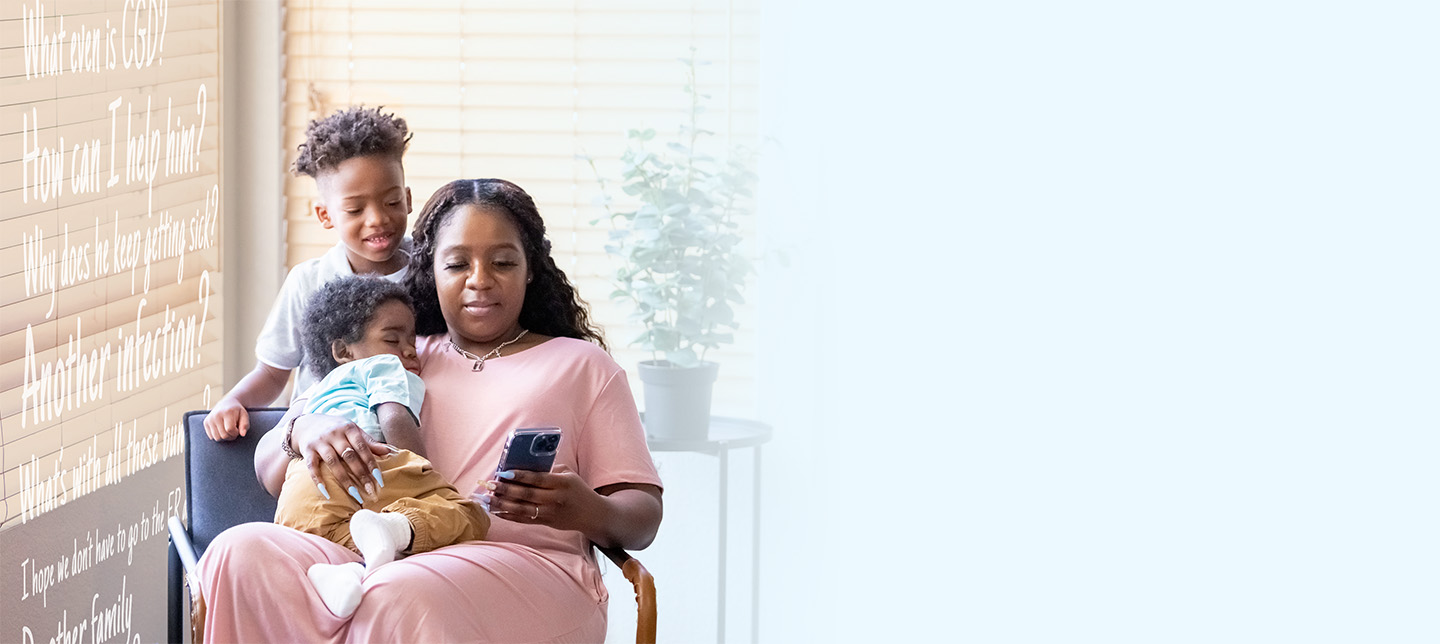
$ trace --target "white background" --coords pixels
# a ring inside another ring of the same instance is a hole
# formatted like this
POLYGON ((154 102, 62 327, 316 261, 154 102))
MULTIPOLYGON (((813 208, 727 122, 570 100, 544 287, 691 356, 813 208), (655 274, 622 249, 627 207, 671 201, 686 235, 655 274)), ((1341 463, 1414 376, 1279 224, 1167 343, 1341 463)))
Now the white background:
POLYGON ((769 641, 1162 642, 1416 642, 1437 640, 1436 395, 1440 365, 1436 200, 1440 152, 1437 11, 1425 2, 1191 2, 793 3, 766 7, 766 120, 784 152, 767 157, 764 250, 788 252, 789 267, 767 266, 761 297, 762 414, 778 428, 766 456, 761 639, 769 641))

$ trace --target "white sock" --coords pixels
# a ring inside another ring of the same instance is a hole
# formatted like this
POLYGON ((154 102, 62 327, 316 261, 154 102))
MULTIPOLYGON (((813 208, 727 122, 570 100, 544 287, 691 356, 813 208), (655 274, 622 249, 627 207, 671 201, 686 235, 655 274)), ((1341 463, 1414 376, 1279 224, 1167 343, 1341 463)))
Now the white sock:
POLYGON ((367 570, 371 570, 394 560, 396 554, 405 549, 411 542, 413 530, 407 517, 399 513, 378 513, 365 509, 360 509, 351 517, 350 530, 352 539, 364 558, 367 570))
POLYGON ((338 617, 348 617, 353 614, 361 600, 362 594, 362 580, 365 569, 358 561, 340 565, 326 564, 315 564, 308 569, 307 576, 329 610, 338 617))

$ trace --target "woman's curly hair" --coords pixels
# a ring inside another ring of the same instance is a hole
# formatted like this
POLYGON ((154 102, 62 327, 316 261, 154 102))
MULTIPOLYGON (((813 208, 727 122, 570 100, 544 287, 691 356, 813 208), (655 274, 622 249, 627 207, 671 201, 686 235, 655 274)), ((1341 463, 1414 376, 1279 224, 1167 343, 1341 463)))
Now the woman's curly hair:
POLYGON ((320 173, 333 170, 344 161, 357 157, 376 155, 392 157, 398 161, 402 158, 412 135, 408 130, 405 120, 394 115, 381 113, 381 107, 371 108, 353 106, 337 112, 323 119, 312 120, 307 126, 305 141, 298 146, 299 153, 292 167, 293 174, 317 177, 320 173))
POLYGON ((305 356, 305 364, 318 379, 339 366, 332 353, 333 342, 339 340, 348 344, 358 342, 364 337, 366 328, 381 305, 391 301, 400 301, 413 311, 414 304, 405 286, 377 276, 349 276, 333 280, 320 287, 308 300, 301 325, 302 344, 305 356))
POLYGON ((516 184, 500 179, 453 180, 435 192, 424 206, 414 225, 411 260, 405 281, 415 302, 418 335, 439 334, 448 330, 440 308, 434 274, 437 232, 460 206, 472 205, 506 214, 518 230, 533 280, 528 285, 518 322, 522 327, 538 334, 587 340, 607 349, 601 331, 591 322, 587 305, 550 255, 551 244, 545 237, 545 225, 531 196, 516 184))

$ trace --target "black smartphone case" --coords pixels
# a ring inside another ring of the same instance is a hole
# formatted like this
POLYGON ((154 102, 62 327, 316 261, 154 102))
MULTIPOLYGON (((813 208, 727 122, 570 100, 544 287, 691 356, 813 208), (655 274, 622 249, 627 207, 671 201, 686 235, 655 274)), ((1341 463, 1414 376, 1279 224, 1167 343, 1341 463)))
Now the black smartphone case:
POLYGON ((549 472, 552 468, 561 435, 559 428, 529 428, 513 430, 507 440, 497 471, 518 470, 549 472))

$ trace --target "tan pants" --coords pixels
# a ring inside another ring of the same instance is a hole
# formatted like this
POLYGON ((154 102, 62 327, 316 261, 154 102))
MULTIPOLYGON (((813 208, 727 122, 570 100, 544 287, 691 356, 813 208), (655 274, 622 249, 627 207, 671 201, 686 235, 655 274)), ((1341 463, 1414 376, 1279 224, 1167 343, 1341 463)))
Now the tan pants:
MULTIPOLYGON (((414 532, 410 553, 418 553, 461 542, 485 539, 490 522, 489 516, 470 499, 461 495, 433 469, 428 460, 406 449, 378 459, 385 486, 377 489, 378 499, 365 502, 363 507, 378 512, 396 512, 408 517, 414 532)), ((305 532, 317 535, 358 552, 350 535, 350 517, 359 509, 329 471, 322 468, 322 477, 330 494, 330 500, 322 496, 310 476, 304 461, 295 459, 289 465, 275 515, 275 522, 305 532)))

